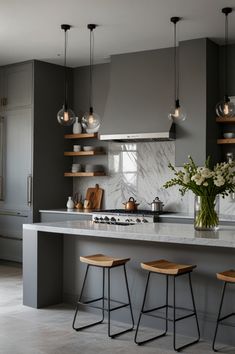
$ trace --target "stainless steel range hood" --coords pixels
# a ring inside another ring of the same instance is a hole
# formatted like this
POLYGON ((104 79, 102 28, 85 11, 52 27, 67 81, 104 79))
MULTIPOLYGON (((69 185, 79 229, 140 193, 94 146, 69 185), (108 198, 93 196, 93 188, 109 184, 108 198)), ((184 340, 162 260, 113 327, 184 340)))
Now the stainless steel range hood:
POLYGON ((100 140, 133 141, 166 141, 175 139, 175 128, 173 123, 168 119, 167 114, 172 104, 171 100, 172 96, 172 83, 165 79, 166 73, 171 67, 171 53, 169 53, 169 60, 166 60, 166 55, 162 55, 162 51, 169 51, 169 48, 164 50, 150 51, 112 56, 111 61, 110 84, 109 93, 101 126, 99 136, 100 140))

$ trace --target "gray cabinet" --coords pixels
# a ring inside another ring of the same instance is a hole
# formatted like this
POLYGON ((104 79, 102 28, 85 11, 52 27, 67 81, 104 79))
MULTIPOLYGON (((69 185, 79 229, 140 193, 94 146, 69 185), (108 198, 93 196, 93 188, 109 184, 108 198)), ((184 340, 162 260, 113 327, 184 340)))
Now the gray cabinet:
POLYGON ((84 220, 91 221, 92 219, 92 215, 90 214, 85 214, 73 213, 75 214, 70 213, 66 213, 66 211, 62 213, 62 212, 59 213, 55 211, 55 212, 50 211, 50 212, 45 211, 41 211, 41 222, 53 222, 58 221, 75 220, 80 221, 84 220))
POLYGON ((63 67, 37 61, 31 61, 0 68, 0 116, 3 122, 3 133, 1 153, 3 157, 2 170, 2 199, 0 203, 0 258, 12 260, 21 261, 22 245, 22 224, 39 221, 39 208, 59 208, 64 207, 67 197, 72 191, 72 182, 64 180, 63 173, 66 168, 63 157, 64 145, 64 136, 65 130, 57 123, 56 114, 63 102, 63 88, 64 72, 63 67))

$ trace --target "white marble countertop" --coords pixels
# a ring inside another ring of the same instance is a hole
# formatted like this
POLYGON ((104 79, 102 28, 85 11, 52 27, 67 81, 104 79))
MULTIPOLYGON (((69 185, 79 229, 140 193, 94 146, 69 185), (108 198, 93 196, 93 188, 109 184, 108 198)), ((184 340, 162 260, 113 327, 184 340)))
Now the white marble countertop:
POLYGON ((98 210, 94 209, 95 210, 91 209, 51 209, 47 210, 42 209, 44 210, 39 210, 40 213, 50 213, 67 214, 77 215, 81 214, 82 215, 87 214, 89 215, 98 210))
POLYGON ((24 230, 31 230, 48 232, 74 235, 91 236, 109 238, 122 239, 140 241, 145 241, 171 243, 206 246, 224 247, 235 248, 235 226, 221 226, 216 232, 210 231, 195 231, 193 225, 189 224, 160 223, 146 224, 140 224, 124 226, 101 224, 97 224, 90 221, 74 221, 67 221, 44 223, 26 224, 22 225, 24 230))

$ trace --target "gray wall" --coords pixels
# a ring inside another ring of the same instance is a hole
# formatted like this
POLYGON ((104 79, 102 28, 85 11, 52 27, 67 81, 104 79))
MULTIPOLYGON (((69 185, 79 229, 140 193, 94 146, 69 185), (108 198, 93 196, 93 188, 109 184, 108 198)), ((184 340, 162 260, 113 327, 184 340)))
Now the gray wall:
MULTIPOLYGON (((64 172, 69 169, 71 163, 69 159, 64 157, 64 153, 66 144, 64 137, 65 133, 70 131, 71 127, 67 129, 59 124, 56 117, 58 112, 62 107, 64 100, 64 90, 60 88, 64 86, 64 68, 60 66, 38 61, 34 61, 34 160, 33 164, 34 176, 34 188, 33 192, 34 202, 34 215, 33 217, 34 221, 39 221, 39 209, 65 208, 67 197, 72 193, 72 180, 64 177, 64 172)), ((72 108, 72 76, 70 72, 70 88, 69 97, 71 98, 69 102, 72 108)))
MULTIPOLYGON (((217 131, 215 120, 214 106, 218 97, 218 50, 217 45, 207 39, 198 39, 189 41, 180 42, 180 100, 187 113, 187 120, 181 124, 177 126, 176 151, 176 165, 181 166, 187 159, 188 154, 192 154, 197 164, 202 164, 209 153, 213 152, 216 161, 217 160, 218 150, 216 145, 217 131)), ((116 114, 120 115, 122 103, 125 107, 129 97, 134 111, 142 102, 143 119, 153 115, 153 108, 157 115, 166 116, 166 122, 168 112, 174 103, 173 88, 173 67, 172 48, 113 56, 110 64, 95 65, 94 70, 94 108, 101 117, 110 104, 107 100, 111 88, 110 83, 112 64, 115 68, 124 67, 120 72, 119 83, 115 82, 116 88, 122 85, 126 98, 119 102, 116 114), (131 73, 130 80, 136 81, 132 70, 136 71, 136 80, 140 78, 142 74, 150 79, 141 81, 143 88, 137 80, 136 88, 128 91, 121 74, 127 76, 131 73), (149 101, 142 92, 154 92, 155 102, 151 100, 150 104, 145 104, 149 101), (134 89, 136 96, 132 93, 134 89)), ((74 106, 77 113, 81 115, 88 109, 88 67, 82 67, 74 70, 74 106)), ((132 117, 129 111, 126 118, 127 126, 135 124, 135 113, 132 117)), ((111 124, 106 120, 104 124, 108 126, 111 124)), ((123 115, 129 110, 124 109, 123 115)))

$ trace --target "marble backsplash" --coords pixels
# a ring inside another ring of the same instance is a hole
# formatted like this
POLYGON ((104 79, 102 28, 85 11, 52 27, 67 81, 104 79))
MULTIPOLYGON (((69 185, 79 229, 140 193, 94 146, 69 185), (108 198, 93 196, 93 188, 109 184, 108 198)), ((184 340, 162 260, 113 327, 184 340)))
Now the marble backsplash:
MULTIPOLYGON (((193 209, 194 197, 190 191, 183 197, 179 193, 178 187, 174 187, 167 189, 162 188, 163 184, 173 176, 172 172, 168 167, 169 161, 174 165, 175 157, 175 144, 172 140, 171 142, 122 143, 110 142, 107 149, 108 157, 107 176, 94 178, 80 178, 74 179, 74 193, 77 192, 84 196, 88 187, 91 187, 98 183, 100 187, 104 189, 103 208, 110 209, 117 208, 119 209, 123 207, 123 202, 128 200, 131 195, 140 203, 139 209, 150 209, 149 203, 157 196, 163 201, 165 210, 177 212, 192 213, 193 209)), ((235 202, 229 197, 224 199, 220 198, 220 213, 227 214, 235 215, 235 202)))

